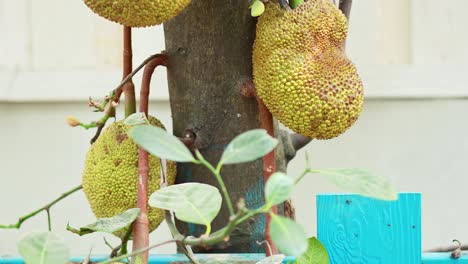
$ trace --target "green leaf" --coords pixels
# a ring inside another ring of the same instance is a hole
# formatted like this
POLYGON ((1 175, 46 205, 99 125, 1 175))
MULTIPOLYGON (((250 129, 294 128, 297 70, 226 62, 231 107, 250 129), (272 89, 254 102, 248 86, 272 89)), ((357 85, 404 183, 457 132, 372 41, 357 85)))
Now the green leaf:
POLYGON ((126 126, 133 126, 145 124, 149 124, 149 122, 146 117, 145 113, 144 113, 138 112, 140 113, 134 113, 127 117, 124 122, 126 126))
POLYGON ((306 252, 300 257, 296 260, 296 264, 329 264, 329 258, 328 253, 326 249, 321 242, 314 237, 308 239, 308 247, 306 252))
POLYGON ((265 189, 265 197, 267 204, 272 205, 280 204, 289 198, 293 190, 294 186, 294 180, 293 180, 285 174, 281 172, 277 172, 270 176, 270 177, 266 184, 265 189))
POLYGON ((18 250, 20 254, 24 259, 26 263, 31 264, 64 264, 68 263, 70 256, 70 250, 65 244, 61 237, 54 233, 48 232, 33 232, 23 237, 18 243, 18 250))
POLYGON ((198 183, 183 183, 166 187, 155 192, 150 196, 149 203, 150 206, 172 211, 175 213, 175 217, 182 221, 209 226, 218 213, 221 207, 222 199, 221 195, 218 189, 210 185, 198 183))
POLYGON ((356 193, 361 195, 383 200, 398 200, 398 193, 387 179, 373 175, 368 171, 361 169, 327 169, 325 170, 315 170, 313 171, 324 175, 329 180, 339 187, 347 191, 356 193))
POLYGON ((231 164, 247 162, 255 160, 262 157, 272 151, 278 144, 278 140, 268 135, 267 131, 262 129, 255 129, 243 133, 234 138, 228 145, 224 151, 220 161, 224 164, 231 164))
POLYGON ((265 10, 265 6, 263 2, 259 0, 254 0, 250 8, 251 8, 251 16, 253 17, 257 17, 263 14, 265 10))
POLYGON ((147 125, 141 125, 132 128, 129 133, 130 137, 141 147, 153 155, 163 159, 166 159, 178 162, 192 162, 196 161, 191 153, 187 147, 176 137, 168 133, 164 130, 158 127, 147 125))
POLYGON ((276 254, 278 255, 273 255, 266 258, 256 263, 257 264, 281 264, 285 258, 285 255, 281 254, 276 254))
POLYGON ((270 231, 270 235, 273 241, 277 248, 283 253, 290 256, 297 257, 301 256, 308 248, 307 236, 302 226, 290 219, 282 216, 271 214, 270 231))
POLYGON ((291 8, 294 9, 301 4, 304 3, 304 0, 290 0, 289 3, 291 8))
POLYGON ((128 210, 127 210, 122 213, 110 218, 100 218, 95 222, 86 226, 82 227, 78 229, 73 229, 68 224, 66 229, 81 236, 84 235, 96 232, 103 232, 112 234, 117 231, 125 228, 131 225, 135 220, 138 216, 140 212, 140 208, 133 208, 128 210))

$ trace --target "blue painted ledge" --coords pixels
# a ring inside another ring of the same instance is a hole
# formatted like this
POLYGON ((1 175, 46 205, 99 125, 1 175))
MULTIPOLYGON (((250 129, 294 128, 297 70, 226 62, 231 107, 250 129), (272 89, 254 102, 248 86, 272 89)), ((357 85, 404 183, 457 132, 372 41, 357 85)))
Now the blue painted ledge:
POLYGON ((450 253, 424 253, 422 256, 422 264, 468 264, 468 253, 466 252, 465 251, 459 259, 453 259, 450 257, 450 253))
MULTIPOLYGON (((206 260, 215 260, 220 262, 218 263, 230 263, 231 261, 234 263, 243 263, 240 261, 258 261, 266 257, 264 254, 197 254, 197 258, 201 261, 206 260)), ((172 255, 151 255, 149 260, 149 264, 169 264, 173 262, 177 262, 188 261, 188 260, 184 255, 178 254, 174 254, 172 255)), ((20 258, 8 258, 10 257, 2 258, 0 255, 0 264, 24 264, 24 261, 20 258)), ((99 257, 94 257, 90 260, 93 262, 103 261, 108 258, 104 256, 99 257)), ((83 257, 77 257, 70 260, 73 262, 79 262, 83 260, 83 257)), ((284 264, 294 259, 289 257, 285 259, 284 264)))

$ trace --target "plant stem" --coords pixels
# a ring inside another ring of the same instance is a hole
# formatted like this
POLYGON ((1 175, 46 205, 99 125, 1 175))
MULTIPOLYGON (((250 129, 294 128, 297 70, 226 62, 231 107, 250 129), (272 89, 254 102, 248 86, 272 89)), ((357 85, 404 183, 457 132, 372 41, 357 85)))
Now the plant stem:
POLYGON ((156 55, 152 55, 145 59, 142 63, 123 79, 119 85, 113 90, 112 89, 111 93, 113 96, 112 101, 117 102, 118 102, 121 94, 122 94, 123 86, 132 80, 133 77, 148 63, 153 59, 156 57, 161 56, 161 54, 154 54, 156 55))
POLYGON ((202 164, 210 170, 216 178, 220 187, 229 210, 231 216, 235 215, 231 199, 228 192, 224 182, 220 174, 221 166, 219 163, 216 169, 207 161, 204 158, 198 150, 196 152, 196 156, 202 164))
MULTIPOLYGON (((260 115, 261 127, 266 130, 271 137, 275 138, 274 132, 274 128, 273 117, 271 113, 261 99, 257 95, 257 101, 260 115)), ((274 149, 270 153, 266 154, 263 158, 263 163, 264 185, 268 181, 270 177, 276 170, 276 159, 274 149)), ((270 252, 267 252, 267 256, 273 255, 278 253, 277 249, 274 245, 272 240, 270 236, 270 214, 266 215, 265 225, 264 238, 272 247, 270 252)), ((275 214, 278 212, 278 208, 275 204, 271 209, 275 214)))
POLYGON ((151 78, 153 74, 156 67, 161 66, 165 66, 166 63, 168 58, 166 54, 158 54, 150 60, 146 65, 143 74, 141 87, 140 92, 140 103, 139 112, 145 113, 148 118, 148 105, 150 90, 150 86, 151 78))
POLYGON ((48 211, 53 206, 60 201, 77 191, 82 189, 82 185, 80 185, 64 193, 56 199, 42 207, 24 216, 20 217, 17 223, 9 225, 0 225, 0 229, 18 229, 21 227, 22 223, 38 214, 39 213, 43 211, 48 211))
POLYGON ((45 210, 47 214, 48 224, 48 231, 50 232, 52 231, 51 222, 50 208, 49 208, 45 210))
POLYGON ((112 258, 102 262, 99 262, 99 264, 107 264, 115 262, 125 258, 129 258, 145 252, 147 252, 152 249, 168 244, 173 243, 178 241, 176 240, 170 240, 157 244, 151 246, 146 248, 140 249, 131 253, 112 258))
POLYGON ((127 248, 128 242, 132 233, 133 225, 134 225, 132 222, 132 224, 128 229, 123 239, 122 240, 121 246, 120 250, 119 255, 124 255, 128 253, 127 251, 128 247, 127 248))
POLYGON ((189 250, 185 247, 188 247, 182 242, 185 238, 179 231, 176 226, 172 218, 172 214, 170 211, 166 210, 164 212, 165 220, 171 233, 172 234, 174 239, 177 240, 177 244, 179 247, 191 262, 195 264, 199 264, 199 263, 191 250, 189 250))
MULTIPOLYGON (((123 29, 124 35, 123 46, 123 80, 127 76, 132 72, 132 44, 131 31, 131 27, 124 26, 123 29)), ((135 87, 132 81, 129 81, 123 88, 125 99, 125 118, 136 112, 136 106, 135 87)))
MULTIPOLYGON (((148 196, 148 183, 149 161, 149 154, 141 147, 139 148, 138 171, 138 183, 137 206, 140 210, 140 214, 133 225, 133 251, 143 248, 147 248, 149 245, 149 222, 147 217, 147 213, 148 204, 147 200, 148 196)), ((159 54, 159 56, 155 57, 146 65, 144 70, 140 92, 140 102, 139 111, 145 114, 148 119, 150 86, 151 78, 156 67, 159 66, 164 65, 167 59, 167 56, 163 54, 159 54)), ((148 252, 144 252, 139 256, 144 263, 146 263, 148 259, 148 252)), ((161 165, 162 167, 162 160, 161 165)))
MULTIPOLYGON (((264 213, 269 211, 271 209, 265 205, 264 206, 251 211, 247 211, 244 209, 239 210, 230 220, 227 225, 223 228, 213 233, 209 236, 203 236, 198 238, 192 237, 184 237, 178 230, 172 218, 172 212, 165 210, 165 219, 169 229, 172 234, 174 239, 170 241, 172 241, 182 245, 191 246, 205 245, 208 246, 216 244, 225 241, 235 228, 240 224, 259 213, 264 213)), ((184 252, 189 259, 194 263, 198 263, 192 253, 185 249, 184 252)), ((147 249, 153 248, 161 244, 153 246, 147 249)), ((109 262, 104 262, 100 264, 111 263, 109 262)), ((135 251, 137 252, 133 254, 138 254, 139 251, 135 251)), ((118 259, 113 259, 114 261, 118 259)))
POLYGON ((297 185, 306 175, 310 173, 314 173, 314 171, 310 169, 305 169, 300 176, 295 179, 294 184, 297 185))

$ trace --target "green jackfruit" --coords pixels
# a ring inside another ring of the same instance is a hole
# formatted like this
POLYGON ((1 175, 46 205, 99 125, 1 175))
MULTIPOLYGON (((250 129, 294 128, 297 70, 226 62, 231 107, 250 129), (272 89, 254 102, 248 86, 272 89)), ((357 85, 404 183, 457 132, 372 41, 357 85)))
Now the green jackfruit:
MULTIPOLYGON (((99 218, 108 217, 112 217, 136 206, 138 185, 138 147, 127 134, 129 127, 124 124, 122 120, 112 124, 105 130, 90 148, 87 155, 82 179, 83 189, 95 216, 99 218)), ((160 170, 161 166, 159 158, 149 155, 149 170, 148 197, 160 187, 160 170)), ((163 210, 148 207, 148 218, 151 232, 163 221, 163 210)), ((168 160, 167 165, 167 176, 168 184, 173 184, 176 176, 176 163, 168 160)), ((160 121, 153 117, 149 118, 151 124, 160 127, 164 128, 160 121)), ((126 230, 120 230, 114 234, 120 238, 125 235, 126 230)))
POLYGON ((190 4, 191 0, 84 0, 85 4, 95 13, 109 20, 126 26, 135 27, 146 27, 160 24, 174 17, 190 4))
POLYGON ((292 10, 281 9, 273 0, 267 3, 265 12, 258 20, 255 43, 253 53, 253 68, 254 82, 258 95, 276 119, 294 131, 300 134, 317 139, 328 139, 338 136, 347 130, 357 119, 361 112, 363 104, 363 85, 352 62, 345 56, 344 45, 348 28, 346 18, 336 6, 329 0, 308 0, 292 10))

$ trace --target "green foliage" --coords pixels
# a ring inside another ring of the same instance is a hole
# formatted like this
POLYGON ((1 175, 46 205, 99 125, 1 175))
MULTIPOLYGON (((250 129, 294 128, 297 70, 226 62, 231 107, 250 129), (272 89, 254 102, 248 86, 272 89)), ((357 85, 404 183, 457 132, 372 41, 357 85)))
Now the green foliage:
POLYGON ((268 135, 267 131, 263 129, 255 129, 243 133, 233 139, 228 145, 224 151, 221 159, 220 163, 225 164, 231 164, 247 162, 255 160, 262 157, 272 151, 278 144, 278 140, 268 135))
POLYGON ((251 16, 253 17, 257 17, 263 14, 265 10, 265 6, 263 2, 260 0, 253 0, 253 2, 250 7, 251 11, 251 16))
POLYGON ((308 247, 306 252, 300 257, 296 260, 296 264, 329 264, 329 257, 326 249, 321 242, 314 237, 308 239, 308 247))
POLYGON ((265 189, 265 197, 267 204, 272 205, 276 205, 281 203, 287 200, 290 196, 293 190, 294 186, 294 181, 289 177, 285 174, 281 172, 277 172, 270 176, 270 177, 266 184, 265 189))
POLYGON ((113 217, 107 218, 101 218, 97 220, 97 221, 93 223, 77 229, 71 228, 68 224, 66 229, 81 236, 84 235, 96 232, 103 232, 112 234, 113 233, 129 226, 133 223, 138 216, 140 212, 140 208, 132 208, 121 213, 113 217))
POLYGON ((133 126, 145 124, 149 124, 149 122, 144 113, 138 112, 136 113, 134 113, 127 117, 124 122, 126 126, 133 126))
POLYGON ((325 176, 329 180, 339 187, 351 192, 370 197, 383 200, 398 200, 398 193, 387 179, 374 175, 367 171, 362 169, 324 169, 322 170, 314 170, 313 172, 319 173, 325 176))
POLYGON ((18 244, 18 250, 20 254, 24 259, 26 263, 31 264, 64 264, 68 263, 70 255, 69 248, 65 246, 64 242, 61 237, 54 233, 50 232, 34 232, 28 234, 21 239, 18 244))
MULTIPOLYGON (((278 140, 270 136, 265 130, 259 129, 248 131, 236 137, 228 144, 216 168, 203 158, 200 152, 196 151, 196 159, 188 148, 176 137, 157 127, 147 125, 146 117, 142 114, 133 114, 125 121, 127 125, 133 126, 128 134, 136 143, 158 157, 181 162, 191 162, 207 167, 217 179, 227 204, 230 208, 231 218, 225 227, 211 234, 211 223, 218 214, 222 204, 222 197, 219 189, 203 183, 184 183, 163 188, 153 193, 149 200, 149 205, 155 207, 173 212, 176 218, 182 221, 206 226, 207 230, 201 243, 215 244, 224 240, 240 224, 258 214, 269 213, 271 217, 270 228, 269 232, 275 246, 283 253, 297 258, 297 264, 329 264, 326 248, 315 238, 308 239, 302 226, 290 219, 273 214, 270 210, 275 205, 280 204, 290 197, 294 187, 299 181, 309 173, 320 173, 337 185, 353 192, 364 195, 386 200, 396 199, 397 194, 389 182, 382 178, 374 176, 362 169, 344 169, 312 170, 307 159, 307 167, 301 176, 294 180, 281 172, 274 173, 267 182, 265 188, 265 198, 266 204, 254 210, 240 206, 238 212, 234 211, 230 198, 220 173, 223 164, 232 164, 252 161, 262 157, 272 151, 278 145, 278 140)), ((68 259, 68 250, 55 234, 47 233, 34 233, 21 240, 18 246, 23 257, 31 263, 65 264, 68 259), (41 262, 30 262, 38 258, 41 262)), ((129 227, 137 217, 140 211, 138 208, 132 208, 114 217, 98 219, 96 222, 78 229, 66 227, 71 231, 81 235, 97 232, 113 233, 119 230, 129 227)), ((284 259, 285 255, 275 255, 264 259, 256 264, 280 264, 284 259)), ((130 257, 137 253, 124 255, 130 257)))
POLYGON ((299 257, 307 250, 308 246, 307 237, 305 232, 302 226, 290 219, 285 217, 276 215, 271 213, 270 231, 270 235, 274 243, 280 251, 287 255, 295 257, 299 257))
POLYGON ((221 208, 222 198, 217 188, 210 185, 198 183, 184 183, 167 187, 159 190, 152 194, 149 200, 150 206, 172 211, 175 213, 176 218, 182 221, 209 226, 212 221, 216 216, 221 208))
POLYGON ((179 162, 196 162, 193 156, 184 144, 176 137, 166 132, 165 130, 158 127, 147 125, 139 125, 132 128, 129 132, 130 137, 141 147, 153 155, 157 157, 174 161, 179 162))
POLYGON ((304 3, 304 0, 289 0, 289 4, 292 9, 294 9, 300 5, 300 4, 304 3))

